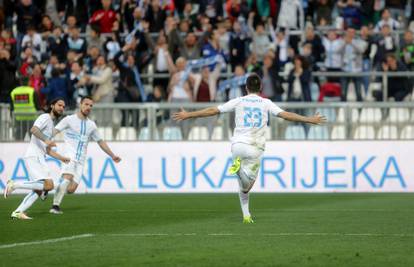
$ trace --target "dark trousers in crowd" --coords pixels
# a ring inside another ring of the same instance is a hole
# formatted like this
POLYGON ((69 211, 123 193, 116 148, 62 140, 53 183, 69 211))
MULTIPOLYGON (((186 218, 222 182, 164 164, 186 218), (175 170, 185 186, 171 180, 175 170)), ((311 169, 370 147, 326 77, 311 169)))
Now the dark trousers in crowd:
POLYGON ((342 92, 341 97, 341 101, 347 101, 347 97, 349 85, 350 82, 353 82, 354 84, 357 100, 361 102, 363 100, 362 97, 361 90, 362 78, 358 77, 344 77, 342 78, 341 79, 341 86, 342 92))

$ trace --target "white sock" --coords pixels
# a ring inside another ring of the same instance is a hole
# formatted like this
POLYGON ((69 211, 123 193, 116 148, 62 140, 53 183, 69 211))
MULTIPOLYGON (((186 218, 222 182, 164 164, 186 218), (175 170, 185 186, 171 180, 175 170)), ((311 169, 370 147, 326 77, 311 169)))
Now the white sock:
POLYGON ((38 198, 39 197, 37 193, 33 191, 26 195, 26 196, 23 200, 19 206, 15 211, 18 212, 24 212, 32 206, 33 204, 38 198))
POLYGON ((37 190, 43 190, 44 186, 44 181, 25 181, 23 182, 14 182, 13 187, 15 189, 20 189, 37 190))
POLYGON ((249 207, 249 193, 245 193, 241 191, 239 191, 239 195, 241 207, 243 215, 243 217, 250 216, 249 207))
POLYGON ((60 206, 60 205, 67 190, 67 188, 70 183, 71 182, 67 179, 63 179, 56 189, 56 190, 53 201, 53 205, 55 205, 60 206))

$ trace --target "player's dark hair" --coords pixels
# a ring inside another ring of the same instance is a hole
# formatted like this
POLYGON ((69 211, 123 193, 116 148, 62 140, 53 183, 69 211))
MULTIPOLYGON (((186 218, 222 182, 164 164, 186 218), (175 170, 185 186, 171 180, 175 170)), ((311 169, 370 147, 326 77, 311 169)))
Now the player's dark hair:
POLYGON ((48 103, 48 107, 46 111, 44 112, 49 113, 52 111, 52 106, 56 104, 58 101, 62 101, 65 102, 65 99, 62 97, 59 97, 55 98, 48 103))
POLYGON ((93 101, 93 100, 92 96, 85 96, 81 97, 81 99, 80 103, 84 103, 82 102, 86 99, 90 99, 89 100, 93 101))
POLYGON ((255 75, 254 73, 249 75, 246 81, 246 86, 248 91, 252 93, 257 93, 261 91, 261 81, 260 77, 256 74, 255 75))

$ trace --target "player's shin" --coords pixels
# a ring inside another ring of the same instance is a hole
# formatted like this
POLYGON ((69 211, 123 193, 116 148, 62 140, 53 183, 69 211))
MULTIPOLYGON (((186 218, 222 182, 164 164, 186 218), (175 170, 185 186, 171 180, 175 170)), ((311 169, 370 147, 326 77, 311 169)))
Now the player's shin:
POLYGON ((37 193, 33 191, 26 195, 26 196, 23 200, 19 206, 15 211, 18 212, 24 212, 32 206, 33 204, 38 198, 39 197, 37 193))
POLYGON ((62 179, 61 183, 59 184, 57 188, 54 196, 53 205, 58 206, 60 206, 61 203, 69 185, 71 181, 67 179, 62 179))

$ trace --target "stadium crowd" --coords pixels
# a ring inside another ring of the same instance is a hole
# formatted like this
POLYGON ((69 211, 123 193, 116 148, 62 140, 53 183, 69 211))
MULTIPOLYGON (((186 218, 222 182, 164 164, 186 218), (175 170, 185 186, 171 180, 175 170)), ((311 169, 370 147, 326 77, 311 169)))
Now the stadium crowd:
MULTIPOLYGON (((70 107, 75 107, 82 96, 91 95, 97 103, 128 102, 200 102, 223 101, 245 94, 244 87, 235 82, 226 87, 220 86, 219 82, 228 78, 243 77, 246 73, 255 72, 262 76, 263 87, 262 95, 276 101, 316 101, 314 94, 321 101, 324 95, 339 96, 342 101, 347 101, 349 84, 353 82, 357 100, 362 101, 366 99, 371 77, 351 76, 322 78, 311 75, 316 71, 360 73, 376 70, 389 72, 414 70, 414 27, 410 23, 414 18, 414 1, 398 0, 335 1, 327 0, 203 0, 196 1, 152 0, 0 0, 0 102, 10 102, 10 93, 17 85, 29 85, 36 91, 39 108, 45 107, 46 102, 60 96, 65 98, 70 107), (198 66, 191 71, 190 62, 198 66), (225 73, 231 73, 231 77, 223 78, 225 73)), ((388 96, 397 101, 403 101, 412 91, 411 79, 407 77, 390 77, 388 81, 388 96)), ((379 101, 383 99, 382 91, 374 91, 371 96, 379 101)))

